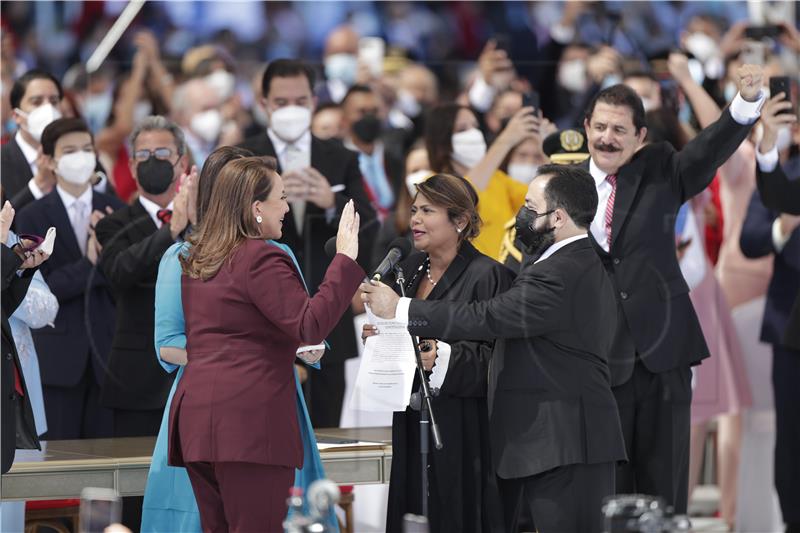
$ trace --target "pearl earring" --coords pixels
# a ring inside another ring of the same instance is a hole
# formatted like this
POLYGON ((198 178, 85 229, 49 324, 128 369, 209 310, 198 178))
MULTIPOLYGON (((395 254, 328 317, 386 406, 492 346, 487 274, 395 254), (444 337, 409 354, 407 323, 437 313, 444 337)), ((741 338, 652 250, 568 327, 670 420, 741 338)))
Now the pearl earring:
POLYGON ((459 233, 459 235, 462 231, 462 229, 457 227, 457 233, 459 233))
POLYGON ((257 223, 260 224, 261 224, 263 220, 261 216, 259 215, 257 215, 256 218, 257 223))

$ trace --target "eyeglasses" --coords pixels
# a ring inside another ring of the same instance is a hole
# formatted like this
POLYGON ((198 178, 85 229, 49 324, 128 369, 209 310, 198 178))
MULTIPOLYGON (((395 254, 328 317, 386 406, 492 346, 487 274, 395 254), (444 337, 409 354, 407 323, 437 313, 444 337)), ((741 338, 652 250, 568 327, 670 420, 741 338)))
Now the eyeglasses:
POLYGON ((173 154, 173 150, 169 148, 164 147, 160 147, 153 150, 145 149, 141 149, 134 152, 134 160, 138 162, 142 162, 148 160, 152 156, 160 160, 169 160, 173 154))
POLYGON ((548 215, 554 212, 556 210, 552 210, 541 213, 537 213, 537 211, 536 210, 526 206, 523 206, 527 209, 532 213, 531 218, 536 219, 540 217, 548 215))

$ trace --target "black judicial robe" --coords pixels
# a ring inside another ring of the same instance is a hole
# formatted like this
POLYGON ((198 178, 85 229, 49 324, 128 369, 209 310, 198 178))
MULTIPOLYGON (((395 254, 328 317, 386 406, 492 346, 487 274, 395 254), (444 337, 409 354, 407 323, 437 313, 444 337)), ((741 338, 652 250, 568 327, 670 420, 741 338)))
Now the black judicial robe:
MULTIPOLYGON (((436 450, 430 437, 429 472, 429 520, 431 533, 503 531, 502 505, 497 486, 495 472, 491 465, 487 401, 488 368, 493 346, 492 342, 461 341, 441 338, 452 347, 449 367, 441 390, 432 402, 444 445, 442 450, 436 450)), ((393 420, 393 452, 387 516, 387 533, 402 532, 402 516, 407 513, 421 514, 421 463, 419 444, 419 413, 408 407, 405 412, 395 412, 393 420)), ((504 266, 479 252, 466 241, 427 299, 469 302, 487 300, 507 290, 513 281, 513 273, 504 266)), ((406 279, 406 295, 415 296, 420 283, 427 283, 427 255, 418 251, 402 263, 406 279)), ((386 282, 399 291, 392 278, 386 282)), ((413 388, 418 391, 418 380, 413 388)))

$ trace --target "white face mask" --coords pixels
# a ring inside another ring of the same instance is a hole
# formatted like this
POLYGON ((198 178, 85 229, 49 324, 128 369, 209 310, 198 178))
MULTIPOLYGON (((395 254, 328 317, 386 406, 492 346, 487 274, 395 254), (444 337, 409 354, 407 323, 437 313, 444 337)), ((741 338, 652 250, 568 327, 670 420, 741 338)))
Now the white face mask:
POLYGON ((292 142, 296 140, 310 128, 311 122, 311 110, 301 106, 292 105, 279 108, 272 112, 270 116, 270 129, 280 138, 286 142, 292 142))
POLYGON ((412 198, 416 195, 417 191, 416 185, 423 182, 429 177, 434 174, 431 170, 422 169, 424 170, 419 170, 407 175, 405 179, 407 187, 412 198))
POLYGON ((718 50, 716 43, 710 36, 700 32, 696 32, 689 35, 686 40, 686 48, 695 58, 704 63, 717 54, 718 50))
POLYGON ((458 163, 470 169, 477 165, 486 153, 487 148, 485 140, 481 131, 475 127, 461 132, 453 134, 451 140, 453 150, 452 155, 452 159, 458 163))
POLYGON ((41 141, 41 136, 46 126, 55 120, 62 117, 61 112, 50 103, 46 103, 37 107, 28 113, 18 109, 16 111, 26 118, 26 126, 24 127, 37 143, 41 141))
POLYGON ((205 141, 209 143, 216 141, 220 133, 222 125, 222 117, 220 113, 217 109, 211 109, 204 112, 196 114, 192 118, 190 124, 191 130, 205 141))
POLYGON ((221 101, 226 101, 233 95, 236 82, 235 76, 226 70, 216 70, 205 77, 205 81, 216 91, 221 101))
POLYGON ((324 61, 325 74, 327 79, 340 81, 346 85, 352 85, 355 81, 357 73, 358 63, 356 55, 344 53, 337 53, 326 57, 324 61))
POLYGON ((558 81, 561 86, 571 92, 576 93, 583 93, 589 86, 586 65, 584 61, 580 59, 574 59, 562 63, 558 70, 558 81))
POLYGON ((79 185, 86 184, 95 172, 96 164, 96 156, 94 152, 88 152, 82 151, 73 153, 62 155, 57 162, 56 171, 64 180, 72 184, 79 185))
POLYGON ((538 165, 526 163, 510 163, 508 166, 508 175, 515 180, 524 184, 529 184, 536 175, 538 169, 538 165))
POLYGON ((403 114, 410 118, 415 118, 420 114, 422 107, 411 92, 403 88, 399 88, 397 94, 397 106, 403 114))

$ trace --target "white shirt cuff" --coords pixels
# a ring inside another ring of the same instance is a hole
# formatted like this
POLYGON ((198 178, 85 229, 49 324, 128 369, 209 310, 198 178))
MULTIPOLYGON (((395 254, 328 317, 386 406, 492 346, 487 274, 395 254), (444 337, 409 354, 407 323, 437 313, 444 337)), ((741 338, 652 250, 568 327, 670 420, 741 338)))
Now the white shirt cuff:
POLYGON ((443 385, 449 365, 451 353, 451 347, 448 343, 441 341, 437 341, 437 356, 429 378, 429 383, 432 388, 441 389, 443 385))
POLYGON ((762 172, 773 172, 776 168, 779 162, 779 158, 777 146, 773 146, 771 150, 764 154, 760 153, 760 145, 756 150, 756 159, 759 167, 762 172))
POLYGON ((781 228, 781 223, 780 218, 776 218, 772 226, 772 234, 773 246, 777 254, 781 252, 791 236, 791 234, 783 235, 781 228))
POLYGON ((745 101, 739 93, 735 96, 729 107, 730 112, 734 120, 738 123, 744 125, 752 124, 759 118, 761 109, 766 99, 764 91, 761 90, 758 99, 754 102, 745 101))
POLYGON ((468 94, 469 103, 478 111, 484 113, 489 110, 493 102, 496 93, 495 89, 491 86, 479 75, 474 82, 471 87, 468 94))
POLYGON ((401 297, 397 304, 395 314, 394 320, 403 325, 407 327, 409 322, 409 316, 408 318, 410 304, 412 299, 407 297, 401 297))
POLYGON ((568 26, 563 25, 559 23, 552 27, 550 31, 550 35, 553 40, 561 44, 568 44, 572 42, 575 36, 575 31, 574 27, 568 26))
POLYGON ((30 191, 35 199, 40 199, 45 195, 43 191, 36 185, 34 177, 28 181, 28 186, 30 191))

